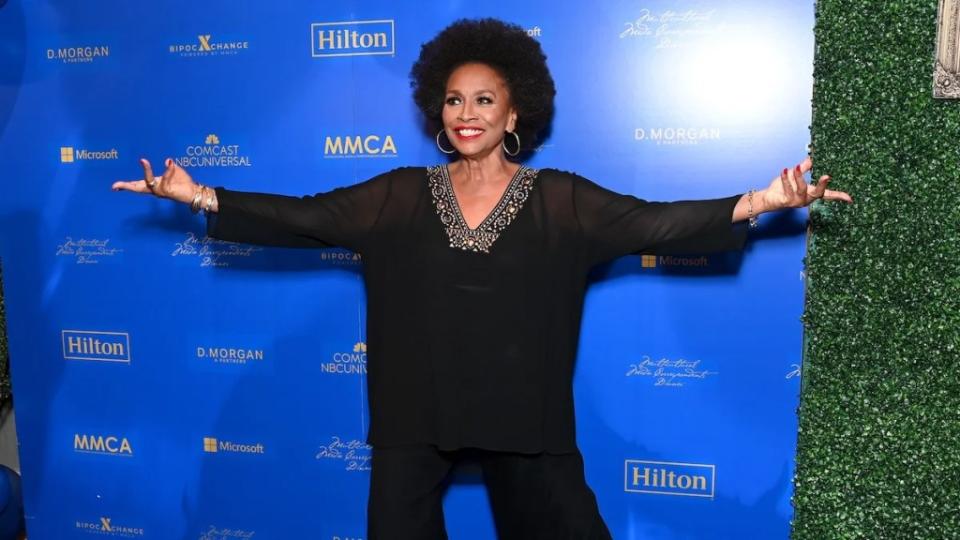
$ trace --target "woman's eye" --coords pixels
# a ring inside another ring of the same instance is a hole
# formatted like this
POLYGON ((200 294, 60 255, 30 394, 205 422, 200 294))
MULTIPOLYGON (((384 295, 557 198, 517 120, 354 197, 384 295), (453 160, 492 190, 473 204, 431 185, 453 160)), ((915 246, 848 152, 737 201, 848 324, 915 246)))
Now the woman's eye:
POLYGON ((482 96, 477 99, 477 103, 484 104, 490 104, 492 103, 492 99, 486 96, 482 96))
POLYGON ((455 105, 459 103, 459 98, 451 96, 446 99, 445 102, 448 105, 455 105))

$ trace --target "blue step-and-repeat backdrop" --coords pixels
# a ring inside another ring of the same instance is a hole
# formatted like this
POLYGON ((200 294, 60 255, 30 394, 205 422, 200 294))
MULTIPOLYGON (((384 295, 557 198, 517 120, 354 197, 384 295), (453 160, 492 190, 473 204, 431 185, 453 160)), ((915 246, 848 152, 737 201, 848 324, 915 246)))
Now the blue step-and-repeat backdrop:
MULTIPOLYGON (((169 155, 204 184, 298 195, 349 185, 400 165, 432 165, 444 160, 411 100, 408 72, 423 43, 458 17, 494 16, 520 24, 544 46, 558 91, 552 132, 528 164, 572 170, 613 189, 654 200, 720 197, 759 187, 806 156, 812 80, 813 4, 788 0, 664 0, 588 2, 250 1, 0 0, 0 241, 29 539, 35 540, 105 538, 206 539, 364 539, 370 462, 366 384, 365 303, 362 260, 343 249, 299 250, 232 244, 204 237, 204 219, 169 201, 109 189, 113 181, 142 175, 137 158, 148 157, 158 169, 169 155), (367 37, 333 50, 323 38, 336 29, 367 37)), ((743 254, 629 257, 594 269, 587 298, 575 382, 579 446, 602 513, 616 539, 761 539, 789 537, 801 358, 806 210, 763 216, 743 254)), ((452 539, 493 539, 491 512, 477 467, 459 467, 444 500, 447 526, 452 539)))

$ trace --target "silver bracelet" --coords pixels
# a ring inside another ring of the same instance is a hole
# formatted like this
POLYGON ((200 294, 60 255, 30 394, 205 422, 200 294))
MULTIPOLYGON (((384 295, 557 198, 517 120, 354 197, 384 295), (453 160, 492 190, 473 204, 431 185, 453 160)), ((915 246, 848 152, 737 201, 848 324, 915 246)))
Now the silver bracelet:
POLYGON ((204 189, 208 190, 208 193, 205 206, 204 205, 204 210, 205 214, 211 213, 212 206, 215 199, 215 190, 211 188, 205 188, 204 189))
POLYGON ((754 215, 753 210, 752 199, 755 192, 754 188, 748 191, 748 220, 750 228, 756 228, 758 225, 758 218, 754 215))
POLYGON ((191 203, 191 210, 193 214, 199 213, 204 187, 202 184, 198 184, 199 188, 197 190, 191 203))

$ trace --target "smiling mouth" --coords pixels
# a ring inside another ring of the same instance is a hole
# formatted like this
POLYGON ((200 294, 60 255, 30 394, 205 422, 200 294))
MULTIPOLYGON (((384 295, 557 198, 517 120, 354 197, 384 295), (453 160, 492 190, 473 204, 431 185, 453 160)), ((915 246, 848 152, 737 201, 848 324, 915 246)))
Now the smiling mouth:
POLYGON ((471 139, 477 137, 485 131, 481 129, 471 128, 464 128, 462 129, 456 129, 455 132, 459 138, 464 139, 471 139))

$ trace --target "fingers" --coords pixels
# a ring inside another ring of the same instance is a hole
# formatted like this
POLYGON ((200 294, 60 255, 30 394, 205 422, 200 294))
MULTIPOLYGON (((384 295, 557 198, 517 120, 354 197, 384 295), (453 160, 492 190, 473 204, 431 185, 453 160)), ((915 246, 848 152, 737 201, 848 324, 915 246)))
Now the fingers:
POLYGON ((829 190, 825 190, 823 197, 824 200, 837 200, 849 203, 853 203, 853 200, 851 196, 845 192, 841 191, 829 190))
POLYGON ((804 178, 804 174, 812 170, 813 164, 812 158, 808 156, 799 164, 791 169, 784 168, 780 176, 786 207, 800 207, 808 205, 817 199, 822 199, 832 201, 842 201, 848 203, 854 203, 852 198, 847 192, 827 189, 831 177, 827 175, 822 175, 816 185, 807 184, 804 178))
POLYGON ((784 168, 782 172, 780 177, 783 191, 788 200, 794 196, 794 190, 788 176, 788 169, 784 168))
POLYGON ((144 170, 144 181, 146 185, 151 191, 154 186, 155 179, 155 175, 153 174, 151 166, 148 160, 141 158, 140 162, 144 170))
POLYGON ((125 190, 140 193, 151 193, 144 180, 138 180, 136 181, 117 181, 112 184, 112 188, 114 191, 125 190))
POLYGON ((815 199, 833 200, 842 201, 848 203, 853 203, 853 199, 848 193, 841 191, 827 189, 831 177, 824 175, 813 189, 811 195, 815 199))
POLYGON ((147 194, 151 193, 162 197, 159 189, 162 181, 167 179, 175 173, 175 163, 169 159, 166 160, 167 168, 162 176, 154 176, 149 160, 141 158, 140 163, 144 171, 144 175, 142 180, 133 180, 127 181, 121 180, 114 182, 111 186, 111 190, 116 191, 123 190, 147 194))
POLYGON ((810 196, 814 199, 820 198, 824 195, 828 182, 829 184, 830 177, 824 174, 820 179, 816 186, 809 186, 810 189, 808 191, 810 196))
MULTIPOLYGON (((800 164, 798 165, 791 171, 792 175, 792 179, 796 187, 795 192, 800 198, 805 197, 807 190, 807 185, 803 177, 800 164)), ((800 203, 805 203, 808 202, 804 200, 800 203)))
POLYGON ((166 181, 170 179, 176 171, 175 162, 171 159, 167 158, 165 162, 166 168, 162 176, 162 180, 166 181))

